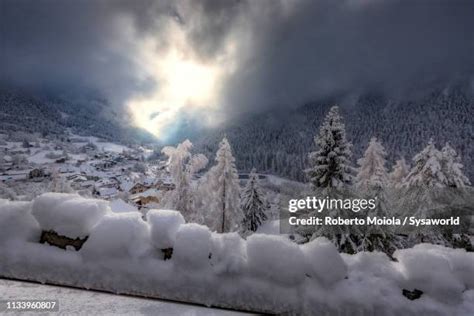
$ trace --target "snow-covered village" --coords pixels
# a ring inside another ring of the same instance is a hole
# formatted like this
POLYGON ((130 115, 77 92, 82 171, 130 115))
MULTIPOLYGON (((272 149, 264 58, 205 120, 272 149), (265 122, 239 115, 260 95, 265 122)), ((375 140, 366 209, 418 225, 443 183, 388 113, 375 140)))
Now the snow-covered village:
POLYGON ((384 1, 343 1, 338 5, 317 1, 134 1, 66 3, 54 0, 1 2, 0 79, 0 314, 37 312, 65 315, 444 315, 474 315, 474 101, 472 35, 474 8, 472 3, 440 1, 435 5, 384 1), (396 23, 401 16, 409 28, 396 23))

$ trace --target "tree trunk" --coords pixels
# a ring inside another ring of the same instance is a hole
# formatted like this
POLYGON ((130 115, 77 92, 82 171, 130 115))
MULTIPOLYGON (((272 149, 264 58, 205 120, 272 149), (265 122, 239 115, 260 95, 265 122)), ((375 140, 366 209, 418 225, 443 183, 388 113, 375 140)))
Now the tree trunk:
POLYGON ((222 210, 222 224, 221 233, 224 233, 225 225, 225 211, 226 205, 225 201, 226 195, 225 179, 224 177, 223 188, 223 193, 222 210))

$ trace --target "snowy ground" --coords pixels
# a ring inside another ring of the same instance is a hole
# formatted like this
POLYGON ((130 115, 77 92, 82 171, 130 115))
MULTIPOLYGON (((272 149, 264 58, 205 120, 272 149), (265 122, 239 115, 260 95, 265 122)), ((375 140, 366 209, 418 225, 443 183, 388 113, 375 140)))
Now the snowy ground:
MULTIPOLYGON (((208 308, 189 304, 183 304, 166 301, 111 294, 94 291, 90 291, 70 288, 33 283, 0 279, 0 300, 39 299, 59 301, 59 314, 66 315, 80 314, 83 315, 115 315, 119 314, 136 315, 164 315, 168 316, 179 315, 193 316, 206 315, 224 316, 245 315, 251 315, 247 314, 225 310, 208 308)), ((31 314, 38 315, 38 311, 29 313, 20 312, 21 315, 31 314)), ((16 315, 13 313, 8 313, 8 315, 16 315)))

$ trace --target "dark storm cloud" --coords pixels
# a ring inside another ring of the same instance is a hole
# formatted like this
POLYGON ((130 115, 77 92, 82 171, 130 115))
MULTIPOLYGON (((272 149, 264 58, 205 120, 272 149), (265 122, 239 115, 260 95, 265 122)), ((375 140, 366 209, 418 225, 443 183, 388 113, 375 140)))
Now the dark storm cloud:
POLYGON ((350 0, 344 1, 314 0, 284 1, 264 0, 242 1, 147 1, 94 1, 90 0, 66 1, 47 0, 27 1, 0 0, 1 80, 5 83, 37 88, 72 89, 94 89, 119 103, 131 95, 145 91, 157 85, 152 78, 144 77, 133 61, 133 47, 133 39, 124 39, 124 31, 116 22, 121 16, 132 20, 136 38, 150 34, 158 39, 158 49, 167 45, 163 26, 172 18, 182 27, 197 56, 207 61, 218 58, 230 41, 235 43, 236 70, 225 79, 221 100, 224 111, 230 116, 251 111, 259 111, 275 107, 295 106, 312 99, 338 93, 356 93, 369 89, 379 89, 399 93, 432 81, 448 82, 461 76, 470 76, 474 68, 474 1, 391 1, 350 0), (118 45, 124 49, 112 49, 118 45))
POLYGON ((474 1, 297 1, 289 3, 267 2, 254 11, 249 10, 241 23, 253 31, 247 59, 241 61, 238 72, 228 82, 227 102, 232 105, 239 104, 241 108, 236 110, 242 111, 279 106, 294 106, 318 97, 339 93, 357 93, 366 90, 378 89, 391 93, 402 95, 414 87, 422 88, 434 81, 445 83, 463 76, 473 75, 474 67, 474 1))
POLYGON ((85 0, 71 1, 47 0, 1 0, 0 5, 0 63, 1 73, 0 78, 1 84, 43 91, 74 92, 93 91, 118 101, 137 90, 147 89, 152 85, 151 78, 144 78, 128 54, 133 54, 133 47, 127 47, 126 39, 117 22, 120 17, 130 18, 137 31, 137 36, 159 29, 161 19, 167 19, 170 11, 164 1, 157 4, 150 1, 89 1, 85 0))

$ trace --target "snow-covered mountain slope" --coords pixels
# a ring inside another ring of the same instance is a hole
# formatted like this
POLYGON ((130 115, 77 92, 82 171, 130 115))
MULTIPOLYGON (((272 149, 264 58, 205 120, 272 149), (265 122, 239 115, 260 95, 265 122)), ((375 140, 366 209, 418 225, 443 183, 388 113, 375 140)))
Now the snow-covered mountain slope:
POLYGON ((474 117, 474 97, 468 88, 461 87, 446 89, 437 89, 410 97, 406 96, 402 102, 379 95, 365 95, 350 101, 346 99, 333 99, 320 102, 311 103, 299 108, 279 113, 272 112, 249 117, 223 129, 210 131, 204 135, 199 135, 192 139, 196 149, 211 156, 221 138, 226 134, 235 152, 237 166, 240 171, 248 171, 255 167, 260 172, 272 173, 298 180, 305 180, 303 171, 307 166, 307 155, 314 147, 313 138, 318 133, 320 124, 331 106, 338 102, 346 125, 348 138, 353 144, 353 162, 362 155, 371 137, 378 137, 387 151, 390 164, 403 156, 410 162, 415 153, 419 152, 432 137, 437 146, 442 147, 447 140, 462 158, 465 172, 470 179, 474 181, 474 126, 472 118, 474 117))
POLYGON ((145 131, 131 126, 119 114, 112 111, 105 101, 93 98, 83 99, 60 97, 51 97, 39 96, 16 91, 0 90, 0 133, 19 131, 30 133, 39 133, 43 135, 64 135, 66 128, 78 135, 91 135, 118 142, 131 142, 150 141, 154 140, 153 136, 145 131))

